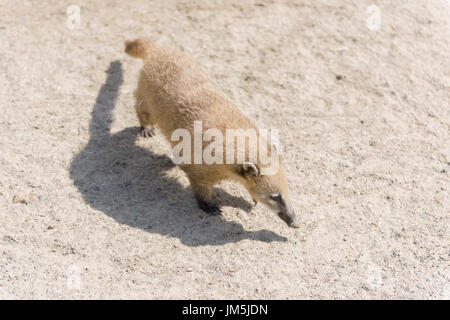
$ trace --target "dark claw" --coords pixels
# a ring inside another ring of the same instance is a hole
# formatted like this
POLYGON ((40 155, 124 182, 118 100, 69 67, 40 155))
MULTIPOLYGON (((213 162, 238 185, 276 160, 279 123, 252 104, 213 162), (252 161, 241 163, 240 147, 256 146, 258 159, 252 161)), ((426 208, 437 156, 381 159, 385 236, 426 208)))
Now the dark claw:
POLYGON ((155 131, 153 127, 141 127, 140 132, 140 136, 143 137, 147 138, 151 137, 155 134, 154 130, 155 131))
POLYGON ((198 204, 201 210, 208 214, 209 215, 221 215, 221 211, 219 207, 215 204, 212 204, 202 200, 198 200, 198 204))

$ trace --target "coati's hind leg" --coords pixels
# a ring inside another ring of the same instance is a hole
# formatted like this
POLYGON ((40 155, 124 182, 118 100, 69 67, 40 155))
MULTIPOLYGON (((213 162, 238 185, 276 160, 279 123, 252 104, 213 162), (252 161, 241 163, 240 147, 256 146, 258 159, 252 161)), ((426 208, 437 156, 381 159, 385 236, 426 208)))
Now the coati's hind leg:
POLYGON ((145 112, 139 112, 137 113, 139 120, 141 126, 139 135, 146 138, 151 137, 155 134, 155 129, 153 125, 150 120, 150 116, 149 113, 145 112))
POLYGON ((155 133, 154 126, 151 119, 150 110, 150 106, 147 101, 144 100, 142 92, 143 92, 143 86, 141 81, 139 81, 138 88, 135 92, 136 103, 135 104, 135 108, 141 127, 139 135, 143 137, 152 137, 155 133))
POLYGON ((186 170, 185 170, 187 174, 196 199, 199 206, 201 210, 202 210, 208 214, 213 215, 220 215, 221 211, 217 203, 213 201, 212 196, 212 189, 213 185, 208 180, 208 182, 202 179, 197 175, 190 173, 186 170))

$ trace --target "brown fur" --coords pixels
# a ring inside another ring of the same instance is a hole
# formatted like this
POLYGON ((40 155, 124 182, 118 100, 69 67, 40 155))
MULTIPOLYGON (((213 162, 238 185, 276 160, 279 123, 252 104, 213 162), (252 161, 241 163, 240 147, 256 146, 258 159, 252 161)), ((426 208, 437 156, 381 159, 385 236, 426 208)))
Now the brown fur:
MULTIPOLYGON (((135 107, 142 129, 142 135, 150 137, 153 133, 153 127, 157 126, 169 141, 173 131, 179 128, 189 129, 193 138, 193 125, 195 120, 202 120, 203 131, 212 128, 216 128, 223 132, 225 141, 225 129, 257 129, 256 125, 249 119, 232 103, 218 86, 192 61, 183 54, 173 50, 157 48, 148 39, 140 38, 135 40, 125 42, 126 47, 125 52, 134 57, 143 59, 144 65, 141 71, 137 88, 135 92, 136 102, 135 107)), ((277 211, 282 211, 284 204, 285 217, 279 216, 292 226, 298 226, 290 202, 289 189, 280 156, 280 166, 276 175, 264 176, 244 170, 242 164, 205 164, 179 165, 187 174, 200 207, 207 212, 216 213, 220 211, 211 198, 211 191, 213 186, 224 179, 231 179, 244 185, 255 200, 260 201, 277 211), (270 198, 272 193, 282 195, 283 200, 278 201, 270 198)), ((260 163, 255 163, 256 168, 260 169, 260 163)), ((172 147, 179 142, 171 142, 172 147)), ((210 143, 204 141, 204 146, 210 143)))

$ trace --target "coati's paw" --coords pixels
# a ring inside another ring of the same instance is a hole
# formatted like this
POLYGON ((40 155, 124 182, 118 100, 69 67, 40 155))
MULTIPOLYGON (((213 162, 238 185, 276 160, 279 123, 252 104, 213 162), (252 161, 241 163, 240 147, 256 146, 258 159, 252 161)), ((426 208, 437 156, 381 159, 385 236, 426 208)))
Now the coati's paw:
POLYGON ((221 211, 219 207, 215 204, 207 202, 202 200, 198 200, 198 204, 201 210, 210 215, 221 215, 221 211))
POLYGON ((151 137, 155 134, 155 130, 154 127, 150 126, 145 126, 147 127, 141 127, 139 135, 142 137, 147 138, 151 137))

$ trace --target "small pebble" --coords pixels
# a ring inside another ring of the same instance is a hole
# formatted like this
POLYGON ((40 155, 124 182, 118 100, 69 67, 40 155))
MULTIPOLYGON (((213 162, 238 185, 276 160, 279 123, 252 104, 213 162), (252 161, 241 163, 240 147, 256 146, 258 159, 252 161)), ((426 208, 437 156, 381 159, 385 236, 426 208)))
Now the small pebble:
POLYGON ((26 189, 20 189, 22 190, 18 190, 13 199, 13 203, 19 203, 28 204, 30 200, 30 196, 31 194, 30 190, 26 189))

